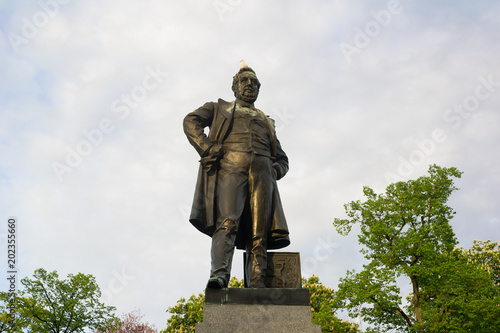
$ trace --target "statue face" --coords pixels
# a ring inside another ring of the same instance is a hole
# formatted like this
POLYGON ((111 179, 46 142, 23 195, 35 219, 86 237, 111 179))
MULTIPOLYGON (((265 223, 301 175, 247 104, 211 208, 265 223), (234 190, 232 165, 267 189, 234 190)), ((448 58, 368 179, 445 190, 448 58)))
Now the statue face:
POLYGON ((236 97, 248 103, 254 103, 257 98, 259 91, 259 82, 255 74, 249 71, 245 71, 240 74, 238 78, 238 82, 236 94, 236 97))

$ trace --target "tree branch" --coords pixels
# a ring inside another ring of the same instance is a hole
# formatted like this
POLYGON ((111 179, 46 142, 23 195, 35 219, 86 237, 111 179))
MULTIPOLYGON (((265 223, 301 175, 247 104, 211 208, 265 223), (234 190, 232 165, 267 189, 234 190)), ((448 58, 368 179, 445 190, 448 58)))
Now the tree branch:
POLYGON ((413 326, 414 320, 410 317, 400 308, 399 308, 395 311, 401 314, 401 315, 406 322, 409 327, 411 328, 413 326))

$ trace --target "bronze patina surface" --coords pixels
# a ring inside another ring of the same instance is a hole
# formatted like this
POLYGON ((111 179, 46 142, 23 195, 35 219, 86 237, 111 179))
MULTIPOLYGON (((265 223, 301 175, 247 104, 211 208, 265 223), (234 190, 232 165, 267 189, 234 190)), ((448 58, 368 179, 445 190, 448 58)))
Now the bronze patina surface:
POLYGON ((184 117, 184 131, 189 141, 201 157, 197 183, 190 218, 190 222, 200 231, 212 237, 210 278, 207 287, 212 288, 226 288, 230 277, 232 260, 235 247, 246 250, 245 285, 252 288, 265 288, 267 261, 267 250, 283 248, 290 244, 289 234, 276 182, 288 172, 288 159, 277 138, 273 120, 255 107, 254 103, 258 96, 261 85, 254 70, 244 64, 233 78, 232 89, 236 98, 233 102, 227 102, 220 99, 216 102, 209 102, 184 117), (208 135, 203 131, 208 127, 208 135))

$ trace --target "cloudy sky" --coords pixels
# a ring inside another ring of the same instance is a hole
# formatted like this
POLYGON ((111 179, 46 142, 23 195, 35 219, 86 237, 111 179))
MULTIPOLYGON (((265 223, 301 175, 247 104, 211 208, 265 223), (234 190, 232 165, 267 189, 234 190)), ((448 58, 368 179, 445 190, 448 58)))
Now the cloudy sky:
MULTIPOLYGON (((103 299, 123 313, 139 308, 149 322, 165 328, 167 309, 181 297, 202 291, 208 278, 210 239, 193 228, 187 220, 195 183, 199 158, 182 131, 182 117, 207 101, 232 100, 231 82, 242 58, 256 71, 263 86, 256 106, 276 120, 280 141, 290 160, 290 172, 278 183, 293 242, 286 250, 301 253, 303 275, 317 274, 325 284, 334 288, 347 269, 359 269, 363 263, 355 233, 342 238, 331 225, 334 217, 345 217, 343 204, 361 198, 364 184, 381 193, 390 182, 415 178, 426 174, 429 165, 454 166, 465 172, 449 204, 458 212, 452 224, 461 245, 468 248, 474 239, 499 239, 500 137, 500 2, 493 1, 438 0, 345 1, 146 0, 64 0, 18 1, 0 0, 0 203, 2 266, 7 272, 7 218, 17 217, 19 278, 32 275, 37 267, 58 271, 61 277, 78 272, 94 275, 103 290, 103 299)), ((242 278, 241 251, 236 253, 232 274, 242 278)), ((0 289, 7 289, 6 279, 1 279, 0 289)))

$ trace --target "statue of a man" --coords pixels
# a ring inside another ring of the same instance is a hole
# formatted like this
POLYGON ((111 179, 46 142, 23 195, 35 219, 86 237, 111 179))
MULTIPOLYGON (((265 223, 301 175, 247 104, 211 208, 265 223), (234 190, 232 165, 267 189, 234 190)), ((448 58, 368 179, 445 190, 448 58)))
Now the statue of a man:
POLYGON ((284 176, 288 170, 288 159, 276 137, 274 121, 254 106, 261 85, 254 71, 242 61, 242 66, 233 79, 232 89, 236 98, 232 103, 220 99, 216 102, 209 102, 186 116, 183 123, 185 135, 201 157, 198 177, 190 219, 191 223, 202 232, 212 237, 210 277, 207 288, 226 288, 229 281, 234 248, 246 249, 245 286, 252 288, 265 288, 267 261, 267 250, 282 248, 290 244, 289 234, 281 203, 276 181, 284 176), (204 130, 207 126, 210 130, 207 137, 204 130))

